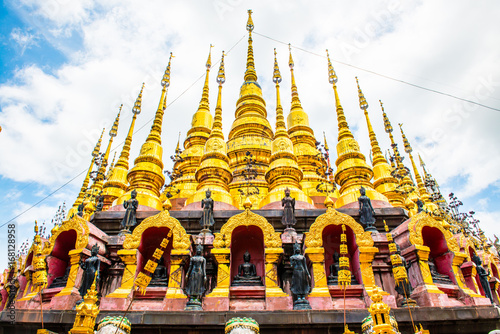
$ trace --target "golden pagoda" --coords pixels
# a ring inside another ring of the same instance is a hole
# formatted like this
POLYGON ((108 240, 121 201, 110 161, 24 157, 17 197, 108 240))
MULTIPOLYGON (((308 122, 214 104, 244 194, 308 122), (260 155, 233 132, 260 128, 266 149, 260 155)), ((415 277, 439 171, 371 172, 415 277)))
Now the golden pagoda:
POLYGON ((260 86, 257 82, 257 76, 254 62, 252 33, 254 26, 251 15, 252 11, 249 9, 248 14, 247 29, 249 33, 247 59, 246 69, 244 77, 244 82, 240 89, 240 95, 236 105, 235 118, 228 136, 227 149, 227 154, 229 158, 229 166, 233 174, 233 180, 229 186, 231 196, 239 201, 239 208, 243 208, 243 203, 244 199, 240 194, 239 189, 249 185, 243 176, 246 166, 245 158, 248 151, 255 159, 256 178, 250 182, 250 186, 255 187, 259 193, 251 196, 250 199, 255 207, 259 204, 262 199, 267 195, 268 189, 268 184, 264 177, 269 167, 271 152, 271 143, 274 136, 267 117, 266 105, 262 95, 262 90, 260 86))
POLYGON ((217 78, 218 88, 218 95, 213 126, 209 137, 205 145, 203 155, 200 161, 200 165, 196 172, 195 176, 198 183, 198 187, 196 193, 186 201, 186 206, 191 203, 200 202, 204 197, 207 190, 211 190, 214 201, 233 205, 233 197, 230 195, 228 186, 232 179, 232 175, 228 165, 229 160, 226 151, 226 147, 222 130, 222 111, 221 102, 222 86, 225 81, 224 60, 224 51, 223 53, 217 78))
POLYGON ((385 195, 393 206, 402 207, 404 206, 404 199, 402 195, 396 191, 398 184, 398 182, 396 178, 392 176, 391 171, 392 170, 386 159, 383 155, 374 131, 368 114, 368 104, 360 87, 357 76, 356 81, 358 89, 359 101, 360 107, 363 111, 365 116, 371 145, 372 162, 374 178, 373 185, 377 191, 385 195))
POLYGON ((273 81, 276 87, 276 130, 273 142, 271 148, 271 157, 269 169, 266 173, 266 180, 269 184, 269 192, 259 206, 264 209, 267 204, 281 201, 287 188, 290 190, 291 195, 297 201, 306 202, 312 205, 312 201, 300 188, 299 182, 302 180, 303 174, 297 163, 297 158, 294 154, 293 149, 293 144, 286 129, 280 97, 279 84, 282 80, 279 69, 276 57, 276 48, 275 51, 273 81))
POLYGON ((161 135, 164 110, 166 107, 166 100, 167 90, 170 84, 170 75, 172 52, 161 83, 162 87, 162 91, 159 104, 157 109, 152 127, 145 143, 142 145, 139 156, 134 160, 134 166, 128 173, 127 178, 129 185, 126 193, 118 198, 116 204, 121 204, 130 198, 133 190, 137 190, 137 199, 140 205, 147 206, 158 210, 162 210, 162 202, 160 199, 160 191, 164 184, 165 178, 163 172, 163 160, 162 162, 163 149, 161 145, 161 135))
POLYGON ((330 60, 327 49, 329 81, 333 88, 335 97, 338 126, 337 158, 336 163, 337 169, 335 173, 335 181, 340 187, 340 196, 335 203, 335 207, 338 208, 351 203, 357 202, 360 195, 359 189, 362 185, 366 190, 366 195, 372 200, 386 202, 389 206, 387 197, 375 190, 370 180, 373 176, 373 171, 366 163, 365 157, 361 152, 358 144, 350 130, 341 104, 339 98, 336 84, 338 79, 330 60))
MULTIPOLYGON (((174 163, 173 170, 177 172, 180 176, 171 182, 171 186, 175 191, 172 198, 190 198, 196 191, 198 184, 195 177, 196 170, 200 164, 200 160, 203 154, 205 144, 211 132, 213 124, 213 119, 209 109, 209 75, 211 67, 211 51, 212 45, 210 45, 210 50, 206 65, 206 72, 202 95, 198 108, 192 118, 191 127, 187 133, 183 146, 185 150, 180 155, 180 159, 174 163)), ((176 153, 181 151, 176 148, 176 153)))
POLYGON ((321 176, 317 174, 317 169, 322 163, 322 159, 320 159, 320 153, 316 147, 316 139, 313 131, 309 125, 309 119, 307 114, 303 109, 299 97, 294 72, 294 63, 291 51, 291 47, 289 44, 289 64, 291 75, 291 96, 292 96, 290 113, 287 118, 288 132, 293 144, 294 153, 297 158, 299 166, 303 173, 303 177, 300 183, 303 191, 309 196, 326 196, 317 190, 318 185, 324 181, 321 176))
POLYGON ((134 104, 132 111, 133 115, 129 130, 126 138, 119 158, 116 164, 113 168, 103 188, 104 204, 103 210, 105 210, 112 206, 114 201, 125 193, 128 187, 127 176, 129 168, 129 158, 134 128, 137 116, 141 113, 142 95, 145 83, 143 83, 141 90, 134 104))

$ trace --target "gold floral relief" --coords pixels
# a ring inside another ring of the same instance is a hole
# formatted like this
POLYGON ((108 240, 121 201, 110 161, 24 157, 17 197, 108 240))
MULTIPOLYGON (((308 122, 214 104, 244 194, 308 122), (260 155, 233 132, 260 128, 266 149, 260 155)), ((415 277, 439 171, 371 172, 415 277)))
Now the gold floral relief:
POLYGON ((426 226, 436 228, 440 230, 443 234, 447 242, 448 249, 455 253, 460 251, 460 246, 459 248, 458 242, 452 233, 444 228, 442 224, 434 219, 424 212, 418 214, 413 216, 410 221, 408 225, 408 229, 410 233, 410 242, 413 244, 423 246, 424 244, 422 233, 422 229, 426 226))

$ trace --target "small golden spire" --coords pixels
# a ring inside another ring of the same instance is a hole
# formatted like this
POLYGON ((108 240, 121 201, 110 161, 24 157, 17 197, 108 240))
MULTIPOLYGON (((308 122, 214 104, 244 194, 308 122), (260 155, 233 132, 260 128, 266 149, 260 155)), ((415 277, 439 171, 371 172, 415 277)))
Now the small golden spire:
POLYGON ((251 36, 252 30, 253 32, 254 26, 253 21, 251 16, 252 12, 249 8, 248 13, 247 30, 249 33, 248 45, 247 60, 246 70, 244 78, 245 82, 248 82, 253 81, 253 82, 257 81, 257 75, 255 69, 253 50, 253 44, 252 46, 253 41, 251 36))
POLYGON ((96 271, 94 279, 90 289, 86 293, 83 299, 83 302, 76 306, 76 315, 73 327, 69 332, 70 334, 93 333, 95 325, 97 315, 99 314, 100 310, 97 304, 98 300, 96 286, 96 281, 98 272, 96 271))
POLYGON ((431 177, 431 174, 427 172, 426 168, 424 167, 426 166, 423 160, 420 155, 420 153, 418 154, 420 166, 423 168, 425 178, 426 177, 431 177))
POLYGON ((106 180, 111 176, 113 168, 114 168, 116 157, 117 152, 115 150, 113 157, 113 158, 109 166, 107 175, 106 176, 106 180))
POLYGON ((178 139, 175 151, 176 153, 180 152, 180 140, 181 132, 179 131, 178 139))
POLYGON ((329 151, 329 148, 327 142, 326 136, 324 131, 323 130, 324 142, 324 147, 326 151, 329 151))
POLYGON ((277 60, 277 53, 275 47, 274 52, 274 62, 273 81, 276 87, 276 128, 275 139, 280 134, 286 134, 288 138, 288 134, 286 131, 286 125, 284 119, 280 96, 279 85, 281 83, 282 79, 279 68, 277 60))
POLYGON ((202 96, 199 106, 199 109, 209 110, 209 74, 211 67, 211 54, 212 44, 210 44, 210 48, 208 58, 206 64, 206 74, 205 79, 202 96))
POLYGON ((291 44, 289 44, 289 65, 291 73, 291 90, 292 94, 291 111, 298 108, 302 109, 301 103, 299 98, 298 91, 294 75, 294 64, 291 51, 291 44))

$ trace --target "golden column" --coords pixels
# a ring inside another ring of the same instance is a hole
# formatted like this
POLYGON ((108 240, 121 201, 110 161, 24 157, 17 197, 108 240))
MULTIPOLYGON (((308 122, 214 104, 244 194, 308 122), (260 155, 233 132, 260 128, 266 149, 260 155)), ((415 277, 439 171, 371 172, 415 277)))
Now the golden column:
POLYGON ((395 166, 397 173, 395 174, 399 175, 399 186, 396 190, 403 194, 405 201, 404 205, 409 212, 410 217, 411 216, 417 213, 416 204, 415 204, 418 199, 418 196, 414 190, 414 186, 413 182, 409 176, 409 169, 404 166, 402 162, 404 158, 401 156, 396 143, 392 134, 393 128, 383 106, 382 100, 379 100, 383 116, 384 125, 385 131, 389 136, 393 150, 395 163, 395 166))
MULTIPOLYGON (((440 209, 436 204, 432 202, 421 177, 419 173, 416 165, 412 155, 412 148, 402 129, 402 123, 399 123, 399 125, 403 140, 405 149, 405 151, 409 156, 415 176, 420 197, 424 204, 424 208, 431 214, 440 209)), ((435 219, 442 220, 438 217, 434 217, 435 219)))
POLYGON ((273 132, 267 118, 266 105, 262 95, 262 90, 260 86, 257 82, 257 75, 255 69, 252 41, 252 31, 254 27, 251 15, 251 9, 248 13, 247 29, 249 33, 247 59, 246 69, 244 79, 245 80, 240 89, 240 95, 236 105, 235 118, 229 133, 227 147, 227 154, 229 158, 229 165, 233 175, 233 181, 229 186, 231 195, 236 199, 241 199, 238 207, 243 208, 243 200, 238 190, 243 187, 248 186, 242 173, 246 167, 245 157, 247 152, 251 153, 255 160, 255 168, 257 175, 255 179, 250 182, 250 186, 255 187, 259 190, 259 194, 250 196, 250 199, 255 207, 259 204, 262 199, 267 195, 268 189, 268 184, 265 179, 265 174, 269 167, 269 163, 271 155, 271 143, 273 136, 273 132))
POLYGON ((77 306, 76 307, 76 315, 73 327, 69 332, 71 334, 93 334, 97 315, 99 314, 100 310, 97 304, 98 299, 97 294, 96 287, 96 283, 97 271, 91 288, 87 292, 84 297, 84 301, 77 306))
POLYGON ((280 202, 283 197, 286 187, 290 190, 291 196, 298 201, 307 202, 312 204, 312 200, 300 189, 300 184, 303 174, 297 163, 297 159, 293 152, 293 144, 286 130, 286 128, 280 99, 279 84, 282 80, 279 69, 276 57, 276 48, 275 50, 273 82, 276 84, 276 130, 273 142, 271 148, 271 159, 269 169, 266 173, 266 180, 269 184, 269 192, 259 206, 262 207, 269 203, 280 202))
POLYGON ((129 185, 126 193, 117 199, 116 204, 121 204, 130 198, 133 190, 137 190, 137 199, 141 205, 150 207, 162 211, 162 203, 160 199, 160 190, 164 184, 165 178, 163 172, 163 167, 162 156, 163 150, 161 144, 161 135, 164 110, 166 107, 166 100, 167 90, 170 84, 170 76, 172 53, 170 53, 169 61, 161 82, 162 88, 161 98, 159 104, 152 127, 145 143, 142 145, 139 156, 134 160, 134 166, 128 173, 127 178, 129 185))
POLYGON ((88 170, 80 191, 79 194, 72 207, 69 211, 67 217, 70 217, 76 214, 78 210, 78 206, 83 203, 84 198, 90 181, 90 175, 93 169, 96 157, 99 155, 101 143, 102 143, 102 138, 104 133, 104 129, 103 129, 100 137, 91 155, 92 155, 91 163, 88 170))
POLYGON ((294 63, 291 52, 291 47, 289 44, 289 64, 291 75, 291 109, 287 118, 288 128, 288 132, 293 145, 294 152, 297 158, 299 166, 303 173, 303 177, 300 183, 302 190, 309 196, 326 196, 322 193, 317 191, 317 186, 324 181, 321 176, 316 173, 320 163, 319 156, 319 152, 316 147, 316 139, 313 131, 310 127, 307 113, 303 109, 299 97, 294 74, 294 63))
POLYGON ((330 60, 327 49, 329 80, 333 87, 335 97, 338 126, 337 158, 336 163, 337 169, 335 173, 335 181, 340 187, 340 197, 335 203, 335 207, 338 208, 350 203, 357 202, 360 195, 359 190, 362 185, 366 190, 366 195, 372 200, 376 200, 388 202, 386 197, 374 189, 370 181, 373 175, 373 171, 366 163, 365 157, 361 152, 358 144, 350 130, 341 104, 339 98, 336 84, 338 80, 330 60))
POLYGON ((204 153, 200 161, 200 165, 195 174, 198 185, 196 193, 186 201, 186 205, 191 203, 198 202, 205 198, 205 193, 209 188, 212 193, 212 198, 216 201, 233 205, 233 199, 230 194, 228 186, 232 179, 231 171, 228 164, 229 160, 226 151, 226 147, 222 130, 222 115, 221 98, 222 86, 225 81, 224 62, 224 51, 223 53, 217 78, 218 88, 218 95, 213 126, 209 137, 205 145, 204 153))
POLYGON ((393 177, 391 173, 391 167, 382 153, 370 120, 367 109, 368 109, 368 104, 359 85, 358 79, 356 76, 356 81, 358 89, 359 101, 360 107, 363 111, 365 116, 368 129, 371 146, 372 162, 374 177, 373 185, 375 189, 387 197, 393 206, 404 207, 404 199, 402 195, 395 190, 399 184, 396 178, 393 177))
MULTIPOLYGON (((207 140, 210 135, 213 124, 213 119, 209 109, 209 75, 211 67, 211 51, 209 54, 206 64, 206 72, 205 81, 201 98, 198 109, 194 114, 192 118, 191 127, 187 133, 187 136, 184 142, 184 151, 181 155, 181 161, 175 163, 173 169, 182 175, 177 179, 171 182, 173 188, 179 191, 173 198, 190 198, 196 191, 198 184, 195 177, 195 173, 200 164, 200 160, 203 154, 204 147, 207 140)), ((213 47, 210 44, 210 49, 213 47)))
POLYGON ((132 111, 133 115, 129 130, 126 138, 119 158, 116 164, 113 168, 103 188, 104 204, 103 210, 106 210, 113 205, 113 201, 114 201, 125 193, 128 187, 127 176, 129 165, 129 158, 134 128, 137 116, 141 113, 142 95, 145 83, 143 83, 141 90, 134 104, 132 111))

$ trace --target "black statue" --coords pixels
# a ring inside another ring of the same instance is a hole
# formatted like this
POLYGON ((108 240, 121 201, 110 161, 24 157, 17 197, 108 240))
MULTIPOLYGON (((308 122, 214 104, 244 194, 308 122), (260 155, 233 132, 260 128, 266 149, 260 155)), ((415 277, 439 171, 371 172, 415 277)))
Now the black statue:
POLYGON ((82 203, 78 205, 77 210, 77 214, 79 217, 83 217, 84 204, 82 203))
POLYGON ((308 270, 305 257, 301 253, 301 248, 300 244, 296 243, 294 245, 294 254, 290 258, 290 263, 293 270, 291 285, 291 290, 295 298, 293 308, 295 310, 300 310, 311 309, 309 302, 304 298, 311 292, 311 277, 308 270))
POLYGON ((96 283, 97 284, 99 280, 100 261, 97 255, 99 250, 99 246, 95 243, 91 250, 91 256, 84 261, 80 260, 79 264, 83 271, 82 283, 79 289, 79 294, 80 292, 81 299, 78 303, 83 302, 83 299, 87 292, 90 288, 93 283, 95 277, 96 283), (96 276, 97 271, 97 278, 96 276))
POLYGON ((292 228, 290 227, 296 224, 295 211, 295 199, 290 196, 290 191, 287 187, 285 191, 285 196, 282 200, 283 213, 282 220, 282 224, 286 226, 287 230, 288 229, 292 228))
POLYGON ((186 274, 186 285, 184 291, 189 298, 186 306, 185 310, 202 310, 202 304, 201 299, 205 291, 205 283, 207 279, 206 274, 206 260, 202 254, 203 250, 203 246, 199 243, 196 248, 196 255, 191 257, 189 267, 186 274))
POLYGON ((162 257, 160 264, 159 262, 152 276, 151 282, 150 282, 149 286, 154 287, 167 287, 169 278, 168 273, 168 268, 164 265, 163 264, 163 259, 162 257))
MULTIPOLYGON (((330 270, 330 274, 327 278, 327 284, 330 285, 338 285, 338 273, 340 269, 340 265, 339 261, 340 257, 339 253, 335 252, 334 251, 333 258, 333 262, 330 266, 329 268, 330 270)), ((358 283, 354 275, 351 274, 351 284, 356 285, 354 284, 358 284, 358 283)))
POLYGON ((97 201, 96 208, 95 212, 101 212, 104 206, 104 197, 105 196, 101 195, 97 197, 97 201))
POLYGON ((71 265, 67 265, 66 268, 64 275, 59 277, 56 277, 53 281, 49 288, 65 287, 67 283, 68 278, 70 273, 71 265))
POLYGON ((205 230, 209 230, 209 227, 214 225, 215 224, 214 219, 214 201, 211 197, 211 193, 210 189, 207 189, 206 193, 206 198, 204 198, 201 202, 201 206, 203 210, 202 216, 200 220, 200 224, 203 228, 205 230))
POLYGON ((137 199, 136 200, 137 193, 135 189, 131 192, 131 198, 123 203, 123 205, 126 210, 125 215, 121 223, 121 226, 123 230, 127 230, 129 231, 131 227, 133 227, 137 225, 136 215, 136 211, 138 207, 139 203, 137 199))
POLYGON ((252 263, 250 263, 251 257, 250 253, 247 251, 243 254, 244 263, 240 264, 238 268, 238 273, 233 279, 232 286, 262 286, 263 284, 260 276, 257 275, 256 270, 256 266, 252 263))
MULTIPOLYGON (((410 298, 410 296, 413 291, 411 284, 408 278, 408 281, 402 281, 395 285, 395 289, 398 294, 403 297, 400 306, 404 307, 409 306, 416 306, 416 301, 410 298)), ((400 246, 396 244, 396 254, 401 259, 402 265, 406 270, 408 276, 409 268, 410 268, 411 264, 412 263, 408 264, 405 258, 401 255, 400 246)))
POLYGON ((482 266, 482 262, 480 258, 477 254, 474 254, 472 258, 473 261, 476 265, 476 269, 479 276, 479 279, 484 292, 486 297, 489 298, 492 304, 494 303, 488 277, 490 274, 489 270, 487 270, 482 266))
POLYGON ((19 282, 16 278, 12 280, 11 280, 9 284, 8 285, 8 297, 5 308, 10 308, 15 301, 15 297, 16 297, 20 284, 19 286, 19 282))
POLYGON ((364 227, 364 231, 377 231, 374 225, 375 221, 376 221, 374 217, 375 212, 371 204, 370 198, 366 196, 366 191, 364 187, 360 187, 360 192, 361 196, 358 199, 359 207, 360 221, 364 227))
POLYGON ((429 258, 428 263, 429 269, 434 283, 447 284, 453 284, 453 283, 450 278, 446 275, 439 273, 433 260, 429 258))
POLYGON ((422 202, 419 198, 416 203, 417 205, 417 213, 426 212, 428 211, 424 209, 424 205, 423 200, 422 202))

